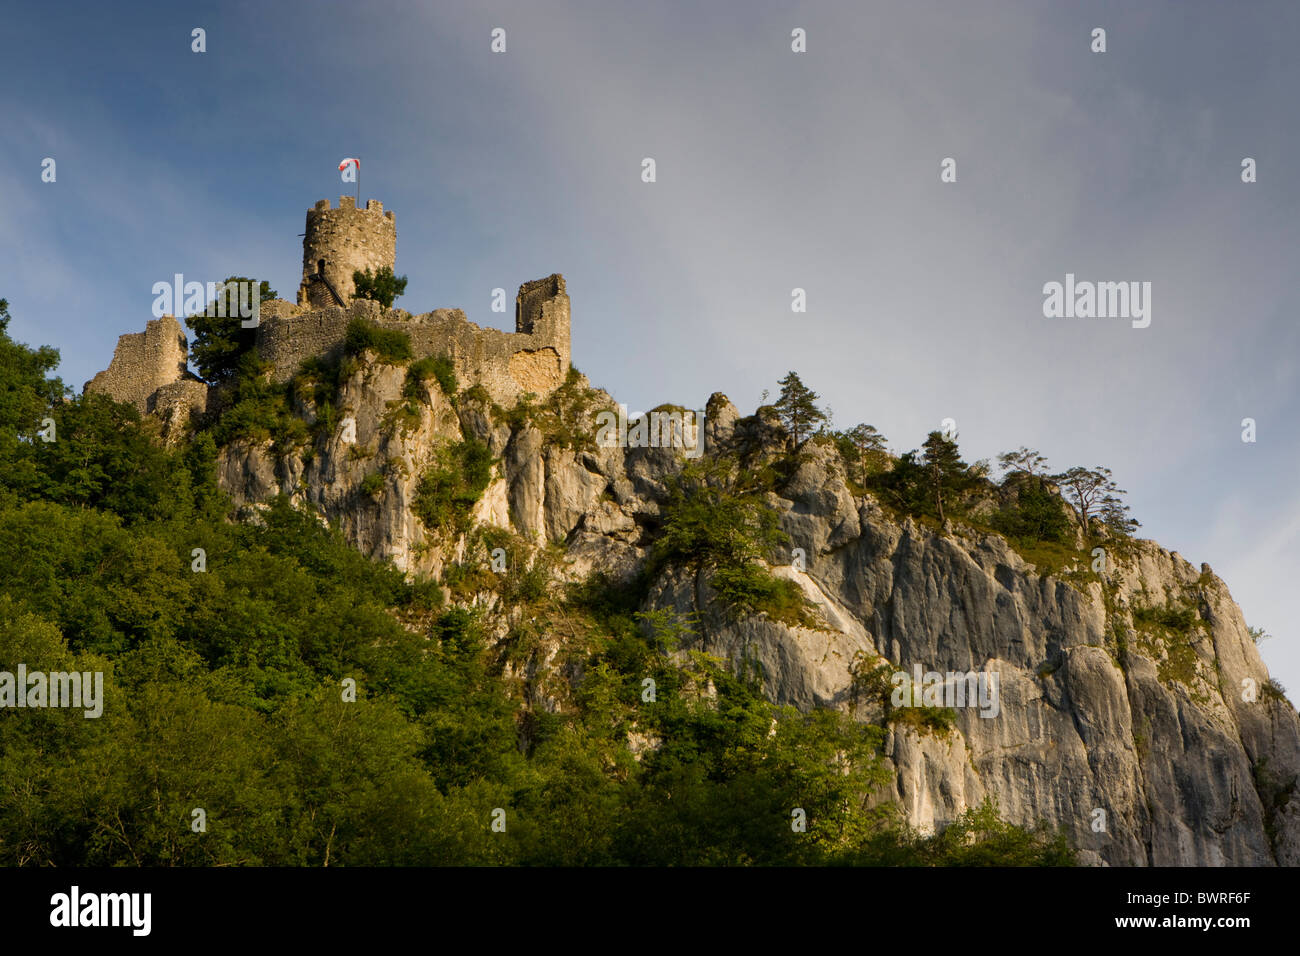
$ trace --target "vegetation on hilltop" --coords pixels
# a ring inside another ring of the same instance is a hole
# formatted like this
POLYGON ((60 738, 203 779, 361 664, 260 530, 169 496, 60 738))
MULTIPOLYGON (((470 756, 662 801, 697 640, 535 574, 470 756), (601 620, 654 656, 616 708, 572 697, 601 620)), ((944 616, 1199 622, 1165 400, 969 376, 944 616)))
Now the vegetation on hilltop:
POLYGON ((1138 525, 1122 497, 1126 492, 1118 487, 1109 468, 1075 466, 1057 474, 1049 471, 1046 457, 1026 446, 998 456, 1003 475, 1001 482, 992 481, 988 461, 967 464, 961 457, 956 435, 932 430, 921 447, 895 456, 886 451, 886 438, 872 425, 860 424, 847 431, 829 431, 829 414, 816 405, 817 397, 792 370, 781 381, 781 394, 773 407, 794 442, 796 455, 801 441, 811 435, 832 442, 844 464, 846 480, 856 493, 872 492, 882 504, 900 514, 936 521, 939 527, 952 520, 1000 533, 1020 550, 1072 550, 1077 527, 1087 549, 1103 541, 1122 552, 1138 525))

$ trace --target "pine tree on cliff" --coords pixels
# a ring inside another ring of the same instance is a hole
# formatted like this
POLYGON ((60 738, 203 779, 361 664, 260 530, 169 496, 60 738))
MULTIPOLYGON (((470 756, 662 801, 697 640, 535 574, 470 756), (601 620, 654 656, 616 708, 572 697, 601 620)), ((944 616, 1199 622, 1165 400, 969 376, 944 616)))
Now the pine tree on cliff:
POLYGON ((924 452, 923 461, 941 525, 945 522, 944 501, 945 494, 951 503, 954 497, 970 485, 971 479, 968 465, 962 460, 955 440, 947 438, 939 431, 931 431, 923 446, 924 452))
POLYGON ((791 434, 796 448, 804 437, 811 433, 813 426, 826 421, 828 416, 815 404, 819 397, 816 393, 804 386, 796 372, 790 371, 787 376, 780 380, 781 392, 774 406, 782 423, 791 434))
POLYGON ((1100 518, 1104 526, 1112 532, 1122 536, 1129 536, 1141 525, 1128 515, 1129 506, 1119 497, 1127 493, 1116 484, 1109 469, 1100 466, 1090 469, 1077 465, 1068 471, 1052 476, 1051 480, 1061 487, 1066 498, 1074 508, 1086 535, 1092 532, 1091 522, 1095 518, 1100 518))

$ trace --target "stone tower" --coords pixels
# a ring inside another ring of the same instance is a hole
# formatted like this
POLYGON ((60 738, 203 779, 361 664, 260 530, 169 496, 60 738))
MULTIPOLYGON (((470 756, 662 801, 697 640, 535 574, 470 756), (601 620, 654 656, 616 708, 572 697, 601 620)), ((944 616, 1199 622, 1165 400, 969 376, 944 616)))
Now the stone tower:
POLYGON ((561 376, 568 370, 570 363, 570 301, 567 295, 564 277, 558 273, 545 278, 524 283, 519 289, 516 302, 516 332, 537 336, 555 350, 562 364, 561 376))
POLYGON ((395 224, 393 212, 384 213, 381 201, 368 200, 364 210, 357 209, 354 196, 342 196, 339 209, 332 209, 329 200, 321 200, 307 212, 303 248, 303 272, 297 300, 299 305, 319 308, 349 304, 354 293, 353 272, 395 266, 395 224))

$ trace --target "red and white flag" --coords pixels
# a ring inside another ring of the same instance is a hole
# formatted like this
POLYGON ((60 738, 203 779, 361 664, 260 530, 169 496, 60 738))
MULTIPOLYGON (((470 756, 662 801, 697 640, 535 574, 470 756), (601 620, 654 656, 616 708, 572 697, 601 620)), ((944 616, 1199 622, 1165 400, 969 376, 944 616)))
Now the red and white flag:
POLYGON ((338 166, 339 171, 343 171, 349 164, 354 164, 359 172, 360 162, 359 158, 344 158, 338 166))

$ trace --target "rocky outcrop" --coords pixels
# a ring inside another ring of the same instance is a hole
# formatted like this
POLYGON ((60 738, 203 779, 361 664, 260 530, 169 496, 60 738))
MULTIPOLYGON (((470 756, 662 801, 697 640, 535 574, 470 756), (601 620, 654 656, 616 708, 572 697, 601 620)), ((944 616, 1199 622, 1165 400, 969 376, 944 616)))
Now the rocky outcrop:
MULTIPOLYGON (((940 829, 968 808, 994 797, 1004 818, 1026 826, 1042 821, 1065 831, 1085 862, 1102 865, 1295 865, 1300 862, 1300 718, 1272 684, 1227 587, 1213 572, 1145 540, 1107 558, 1104 567, 1046 576, 996 535, 896 518, 870 496, 853 494, 832 447, 807 442, 798 466, 769 498, 791 543, 791 554, 771 555, 775 573, 797 583, 818 618, 817 626, 797 627, 760 615, 737 619, 721 612, 706 575, 668 568, 651 584, 647 604, 698 614, 696 646, 737 665, 758 668, 770 699, 802 708, 835 707, 869 720, 883 720, 881 708, 864 699, 855 668, 868 661, 902 673, 976 674, 996 679, 997 708, 961 706, 949 731, 906 720, 891 721, 885 750, 896 772, 890 794, 916 827, 940 829)), ((339 394, 341 421, 308 460, 276 461, 269 446, 238 443, 221 452, 221 482, 237 500, 251 505, 281 491, 309 504, 366 552, 414 573, 438 575, 446 561, 461 559, 465 542, 430 537, 411 510, 418 478, 440 445, 473 434, 497 456, 494 479, 474 513, 479 521, 508 527, 538 545, 560 545, 573 579, 598 571, 625 577, 644 565, 665 498, 668 480, 685 462, 674 448, 578 449, 553 442, 532 422, 512 428, 463 395, 455 408, 432 382, 415 419, 394 428, 390 409, 401 400, 403 370, 365 363, 339 394)), ((715 395, 707 404, 706 455, 725 450, 758 464, 786 452, 788 439, 770 414, 741 417, 725 396, 715 395)))
MULTIPOLYGON (((896 771, 894 795, 918 827, 941 827, 966 808, 992 795, 1007 818, 1026 825, 1042 820, 1065 830, 1085 861, 1115 865, 1296 865, 1296 806, 1285 798, 1300 773, 1300 722, 1288 702, 1263 691, 1269 678, 1225 585, 1205 565, 1201 571, 1149 541, 1090 583, 1040 576, 998 536, 943 532, 889 519, 871 499, 848 496, 827 455, 812 454, 782 493, 784 529, 807 551, 807 572, 781 571, 798 579, 828 621, 826 631, 801 631, 761 617, 705 627, 704 649, 733 660, 757 660, 772 698, 795 706, 847 706, 852 696, 851 662, 863 650, 873 651, 901 670, 997 674, 1001 707, 989 718, 973 707, 958 708, 955 731, 945 737, 896 724, 889 746, 896 771), (1194 607, 1197 617, 1186 639, 1167 647, 1139 632, 1133 611, 1149 607, 1194 607)), ((671 586, 664 593, 675 606, 708 606, 697 593, 685 601, 671 586)))

